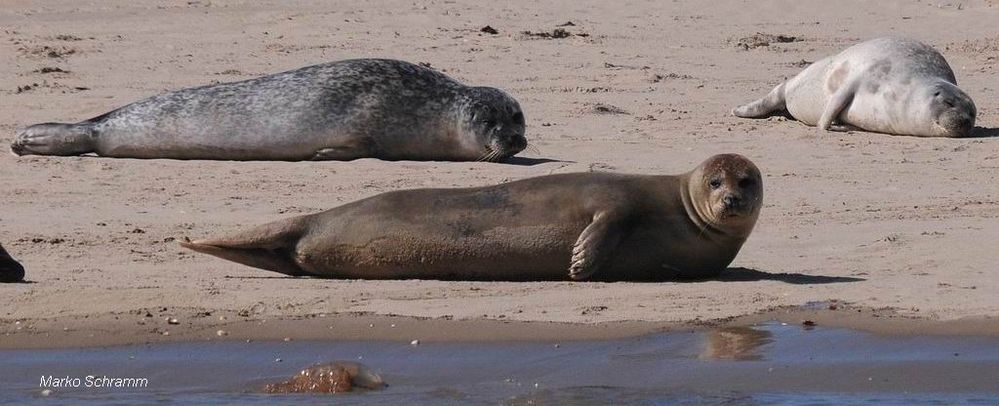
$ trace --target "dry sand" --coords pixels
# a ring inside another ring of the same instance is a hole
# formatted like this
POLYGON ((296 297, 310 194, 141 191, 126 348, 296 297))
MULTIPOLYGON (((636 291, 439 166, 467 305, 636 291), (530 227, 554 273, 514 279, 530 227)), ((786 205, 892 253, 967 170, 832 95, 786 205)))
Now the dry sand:
MULTIPOLYGON (((217 328, 237 331, 230 338, 358 336, 394 336, 358 332, 372 314, 441 319, 417 325, 511 326, 482 320, 581 323, 619 334, 674 325, 688 326, 819 301, 839 300, 838 310, 910 320, 918 326, 951 321, 986 332, 999 333, 999 253, 999 138, 924 139, 863 133, 827 133, 782 118, 747 120, 729 116, 730 108, 758 97, 808 63, 863 40, 884 35, 909 35, 936 46, 952 64, 961 86, 977 102, 979 133, 995 135, 999 126, 997 75, 999 4, 992 0, 939 3, 912 1, 664 1, 594 2, 350 1, 5 1, 0 11, 0 144, 7 145, 18 127, 44 121, 78 121, 161 91, 247 78, 327 61, 357 57, 390 57, 429 64, 466 83, 502 87, 519 99, 528 117, 528 137, 535 147, 518 164, 355 161, 351 162, 221 162, 0 156, 0 242, 27 266, 29 283, 0 285, 0 346, 67 345, 215 336, 217 328), (753 159, 765 174, 766 204, 754 233, 727 274, 716 280, 670 283, 488 283, 293 279, 180 249, 175 239, 217 235, 275 219, 323 210, 357 199, 400 188, 478 186, 545 174, 595 170, 656 174, 685 172, 711 154, 736 151, 753 159), (745 49, 739 40, 760 32, 802 39, 745 49), (569 38, 545 39, 522 32, 549 32, 570 21, 569 38), (479 32, 486 24, 498 30, 496 35, 479 32), (479 324, 444 323, 448 320, 478 320, 479 324), (169 326, 164 317, 177 317, 182 324, 169 326)), ((586 335, 566 326, 569 336, 586 335)))

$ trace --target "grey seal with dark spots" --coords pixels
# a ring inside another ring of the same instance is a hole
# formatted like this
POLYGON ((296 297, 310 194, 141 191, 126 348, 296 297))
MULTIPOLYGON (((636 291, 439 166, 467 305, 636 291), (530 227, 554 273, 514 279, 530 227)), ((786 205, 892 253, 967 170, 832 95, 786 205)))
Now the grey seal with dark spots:
POLYGON ((763 199, 761 174, 752 162, 738 154, 714 155, 686 174, 669 176, 598 173, 577 173, 542 176, 492 186, 452 189, 415 189, 384 193, 319 213, 280 220, 230 236, 180 243, 184 247, 243 264, 294 276, 372 279, 519 280, 658 280, 715 276, 730 264, 754 228, 763 199))
POLYGON ((92 153, 106 157, 232 160, 351 160, 361 158, 404 160, 499 161, 526 148, 524 115, 516 99, 496 88, 466 86, 432 69, 398 60, 378 59, 353 59, 311 66, 248 80, 180 90, 147 98, 77 124, 48 123, 33 125, 21 130, 10 148, 16 155, 78 155, 92 153))
POLYGON ((774 88, 768 95, 756 101, 732 110, 735 116, 747 118, 760 118, 784 111, 799 121, 825 130, 844 131, 857 129, 881 133, 930 137, 967 137, 973 130, 977 111, 973 100, 956 85, 955 75, 943 56, 929 45, 908 38, 880 38, 867 41, 850 47, 838 54, 815 62, 797 75, 774 88))

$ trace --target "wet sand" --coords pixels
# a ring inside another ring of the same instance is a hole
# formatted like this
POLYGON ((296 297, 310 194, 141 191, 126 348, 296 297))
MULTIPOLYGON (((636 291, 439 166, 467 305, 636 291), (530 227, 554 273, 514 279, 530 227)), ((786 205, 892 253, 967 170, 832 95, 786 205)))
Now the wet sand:
POLYGON ((472 343, 422 343, 415 346, 406 341, 272 341, 245 343, 186 343, 89 349, 0 351, 7 367, 0 370, 0 401, 23 403, 40 402, 120 402, 247 403, 329 401, 328 396, 258 394, 266 384, 281 381, 313 364, 342 359, 363 363, 378 372, 390 386, 383 390, 354 392, 334 397, 338 404, 426 404, 455 403, 558 404, 629 404, 645 402, 723 402, 796 404, 821 401, 841 404, 846 401, 893 402, 933 401, 947 403, 994 400, 999 393, 994 381, 999 372, 999 339, 974 337, 886 337, 848 330, 769 324, 763 326, 714 329, 702 332, 676 332, 623 339, 575 342, 547 341, 472 343), (41 398, 40 378, 52 376, 86 379, 88 375, 99 377, 148 379, 146 386, 138 388, 61 387, 41 398))
MULTIPOLYGON (((6 0, 0 12, 0 95, 0 146, 10 141, 16 128, 37 122, 81 120, 165 90, 243 79, 326 61, 355 57, 390 57, 426 63, 467 83, 502 87, 519 99, 526 112, 532 149, 511 164, 359 161, 350 162, 248 163, 0 156, 0 236, 5 247, 26 266, 30 283, 0 285, 0 347, 72 346, 208 339, 221 328, 240 338, 321 337, 322 316, 358 326, 369 316, 415 317, 414 323, 461 331, 452 321, 495 323, 495 334, 513 329, 506 321, 536 322, 525 326, 579 324, 593 328, 566 327, 569 336, 700 327, 819 301, 837 300, 861 311, 859 319, 824 310, 829 319, 911 333, 959 324, 980 333, 999 334, 999 270, 992 242, 999 240, 999 138, 927 139, 860 133, 826 133, 784 119, 746 120, 729 116, 730 108, 758 97, 806 64, 863 40, 882 35, 910 35, 937 47, 954 67, 959 83, 977 102, 979 135, 995 135, 999 122, 999 94, 996 90, 999 6, 992 1, 933 4, 913 1, 785 2, 695 1, 497 3, 384 1, 376 4, 308 1, 105 1, 99 2, 6 0), (652 174, 685 172, 711 154, 736 151, 754 160, 764 173, 765 203, 757 228, 728 272, 713 280, 669 283, 476 283, 425 281, 335 281, 286 278, 180 249, 176 240, 223 234, 264 222, 325 209, 374 194, 403 188, 476 186, 553 173, 596 170, 652 174), (759 32, 792 36, 799 40, 750 48, 739 42, 759 32), (524 33, 549 32, 571 20, 568 38, 548 39, 524 33), (486 24, 499 30, 495 35, 479 31, 486 24)), ((344 328, 344 337, 367 336, 362 328, 344 328)))

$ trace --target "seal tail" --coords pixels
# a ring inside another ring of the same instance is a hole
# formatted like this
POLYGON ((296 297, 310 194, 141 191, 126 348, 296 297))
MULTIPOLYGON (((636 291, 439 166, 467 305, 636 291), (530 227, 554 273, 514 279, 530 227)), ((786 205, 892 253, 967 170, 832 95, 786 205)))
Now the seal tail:
POLYGON ((17 135, 10 148, 11 152, 18 156, 29 155, 41 155, 74 156, 96 151, 96 132, 94 128, 94 123, 87 121, 75 124, 61 123, 45 123, 32 125, 21 130, 17 135))
POLYGON ((205 239, 188 242, 179 242, 182 247, 253 267, 264 269, 292 276, 305 276, 309 275, 297 262, 295 248, 302 234, 303 227, 299 219, 290 219, 266 224, 231 236, 212 239, 205 239))
POLYGON ((763 118, 780 111, 786 110, 785 89, 785 82, 777 86, 764 97, 751 103, 738 107, 732 110, 732 114, 738 117, 747 118, 763 118))

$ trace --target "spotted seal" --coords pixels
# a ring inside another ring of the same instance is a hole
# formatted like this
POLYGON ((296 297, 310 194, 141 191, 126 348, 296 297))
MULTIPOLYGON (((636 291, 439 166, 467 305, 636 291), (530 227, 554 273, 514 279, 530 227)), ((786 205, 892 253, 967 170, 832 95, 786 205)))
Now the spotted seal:
POLYGON ((407 160, 498 161, 513 155, 526 148, 524 115, 517 101, 502 90, 490 87, 468 87, 432 69, 402 61, 383 59, 355 59, 316 65, 248 80, 186 89, 154 96, 75 124, 49 123, 32 125, 20 131, 10 149, 16 155, 78 155, 92 153, 105 157, 234 160, 351 160, 361 158, 378 158, 386 160, 407 160))

